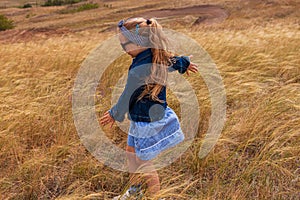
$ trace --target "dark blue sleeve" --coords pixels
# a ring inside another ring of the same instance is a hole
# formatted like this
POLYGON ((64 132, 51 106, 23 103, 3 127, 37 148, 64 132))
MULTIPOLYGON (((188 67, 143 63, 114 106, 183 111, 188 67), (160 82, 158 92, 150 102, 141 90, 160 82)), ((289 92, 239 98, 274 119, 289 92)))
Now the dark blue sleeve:
POLYGON ((140 81, 139 77, 133 72, 131 70, 128 74, 127 82, 126 83, 125 88, 118 100, 118 101, 109 111, 110 114, 113 119, 117 121, 121 122, 124 120, 125 116, 125 114, 129 112, 129 105, 130 99, 135 90, 139 87, 140 81))
POLYGON ((168 71, 171 72, 176 70, 181 74, 185 73, 187 71, 188 67, 190 64, 190 58, 187 56, 173 56, 171 59, 171 60, 173 64, 169 67, 168 71))

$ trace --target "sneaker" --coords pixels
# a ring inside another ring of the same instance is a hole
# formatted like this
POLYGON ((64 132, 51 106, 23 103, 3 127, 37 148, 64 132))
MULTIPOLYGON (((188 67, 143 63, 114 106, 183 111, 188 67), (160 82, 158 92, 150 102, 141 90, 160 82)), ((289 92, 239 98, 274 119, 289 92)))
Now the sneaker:
POLYGON ((128 200, 133 198, 131 197, 135 197, 136 200, 141 200, 143 195, 141 189, 141 184, 136 185, 138 186, 134 185, 130 186, 130 188, 122 195, 117 196, 112 199, 113 200, 128 200))

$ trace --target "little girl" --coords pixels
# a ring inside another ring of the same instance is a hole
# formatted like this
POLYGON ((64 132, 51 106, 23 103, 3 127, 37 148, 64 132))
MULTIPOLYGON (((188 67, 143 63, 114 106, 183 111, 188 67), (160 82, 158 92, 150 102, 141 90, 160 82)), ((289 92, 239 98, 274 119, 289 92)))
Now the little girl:
MULTIPOLYGON (((121 20, 118 24, 119 37, 120 43, 125 52, 129 54, 133 59, 132 63, 128 71, 128 76, 126 86, 117 103, 100 118, 101 125, 111 124, 111 128, 115 121, 123 122, 126 112, 130 123, 126 151, 133 153, 136 157, 128 156, 129 165, 131 169, 137 169, 137 167, 146 164, 151 166, 151 160, 157 156, 160 152, 176 145, 184 140, 184 135, 181 130, 178 118, 174 111, 168 105, 166 101, 166 84, 168 72, 176 70, 181 74, 186 72, 189 76, 188 70, 195 73, 198 71, 196 64, 189 61, 192 56, 176 56, 172 53, 168 51, 168 41, 162 30, 161 25, 153 18, 147 19, 141 18, 129 18, 125 20, 121 20)), ((145 176, 150 195, 153 196, 160 190, 160 184, 157 172, 155 170, 145 176)), ((134 182, 134 175, 130 173, 132 184, 130 188, 125 194, 116 197, 113 199, 127 199, 139 190, 141 185, 134 182)))

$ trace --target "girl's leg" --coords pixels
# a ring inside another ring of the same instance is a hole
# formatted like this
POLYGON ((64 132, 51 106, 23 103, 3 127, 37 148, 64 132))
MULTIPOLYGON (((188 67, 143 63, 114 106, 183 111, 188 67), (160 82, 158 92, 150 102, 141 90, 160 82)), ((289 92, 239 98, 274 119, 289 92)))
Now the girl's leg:
MULTIPOLYGON (((150 196, 153 196, 159 192, 160 188, 160 183, 158 174, 156 170, 154 169, 152 164, 151 161, 144 161, 140 159, 135 155, 131 154, 136 152, 135 151, 134 147, 130 146, 127 145, 126 150, 128 152, 132 152, 129 154, 127 154, 128 162, 129 167, 130 171, 136 171, 140 166, 145 167, 148 169, 146 170, 151 172, 144 173, 146 174, 141 177, 145 178, 150 196)), ((140 177, 136 174, 138 173, 130 173, 130 181, 131 185, 140 183, 140 177)))
POLYGON ((135 153, 135 151, 134 147, 130 146, 127 145, 126 150, 126 152, 130 152, 127 155, 128 162, 128 166, 130 171, 129 177, 130 175, 130 183, 131 185, 138 184, 139 182, 138 175, 136 173, 132 173, 135 172, 138 167, 138 164, 136 162, 136 155, 131 153, 135 153))
POLYGON ((134 147, 130 146, 127 145, 126 148, 126 152, 129 152, 125 155, 127 155, 128 166, 130 171, 133 172, 131 171, 136 171, 137 166, 136 162, 136 158, 135 154, 131 154, 134 153, 135 153, 135 151, 134 147))
POLYGON ((157 172, 154 168, 152 163, 150 162, 152 161, 144 161, 136 157, 136 162, 138 166, 142 166, 141 165, 145 166, 148 172, 147 171, 143 177, 145 178, 147 185, 150 196, 153 197, 160 191, 160 184, 159 177, 157 172))

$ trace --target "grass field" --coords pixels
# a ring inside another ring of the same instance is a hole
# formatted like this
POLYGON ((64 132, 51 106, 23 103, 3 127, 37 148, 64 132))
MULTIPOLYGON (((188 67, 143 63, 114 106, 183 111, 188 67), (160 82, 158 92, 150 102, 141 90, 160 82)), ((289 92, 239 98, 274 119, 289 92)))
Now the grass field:
MULTIPOLYGON (((121 192, 128 185, 129 174, 117 171, 99 162, 86 150, 77 134, 72 115, 72 90, 75 78, 82 62, 90 52, 104 40, 115 34, 115 26, 119 19, 136 15, 140 15, 161 9, 177 9, 199 5, 212 5, 227 12, 226 17, 203 10, 201 14, 167 17, 157 19, 163 26, 185 34, 198 42, 210 55, 215 62, 224 82, 227 98, 227 110, 226 123, 219 139, 213 150, 203 159, 198 159, 198 151, 208 127, 208 122, 211 112, 211 103, 206 85, 197 75, 183 76, 190 81, 197 94, 201 115, 198 132, 192 145, 178 160, 167 167, 159 170, 161 185, 160 197, 177 200, 220 199, 299 199, 300 183, 300 60, 299 56, 300 48, 300 6, 297 0, 239 1, 229 0, 185 1, 171 0, 167 3, 162 1, 100 1, 93 0, 99 4, 99 8, 71 14, 60 14, 56 11, 69 7, 38 7, 23 9, 13 7, 4 9, 0 9, 0 13, 15 21, 15 29, 0 32, 0 150, 0 199, 110 199, 121 192), (209 16, 209 20, 195 25, 194 22, 201 16, 209 16), (112 7, 103 6, 112 3, 112 7)), ((106 96, 97 93, 97 109, 100 117, 110 106, 110 86, 117 82, 117 77, 126 72, 131 60, 127 54, 111 68, 107 77, 99 86, 106 96)), ((106 129, 106 133, 113 143, 125 149, 127 135, 115 126, 111 129, 106 129)), ((176 100, 170 93, 168 103, 178 112, 176 100)))

